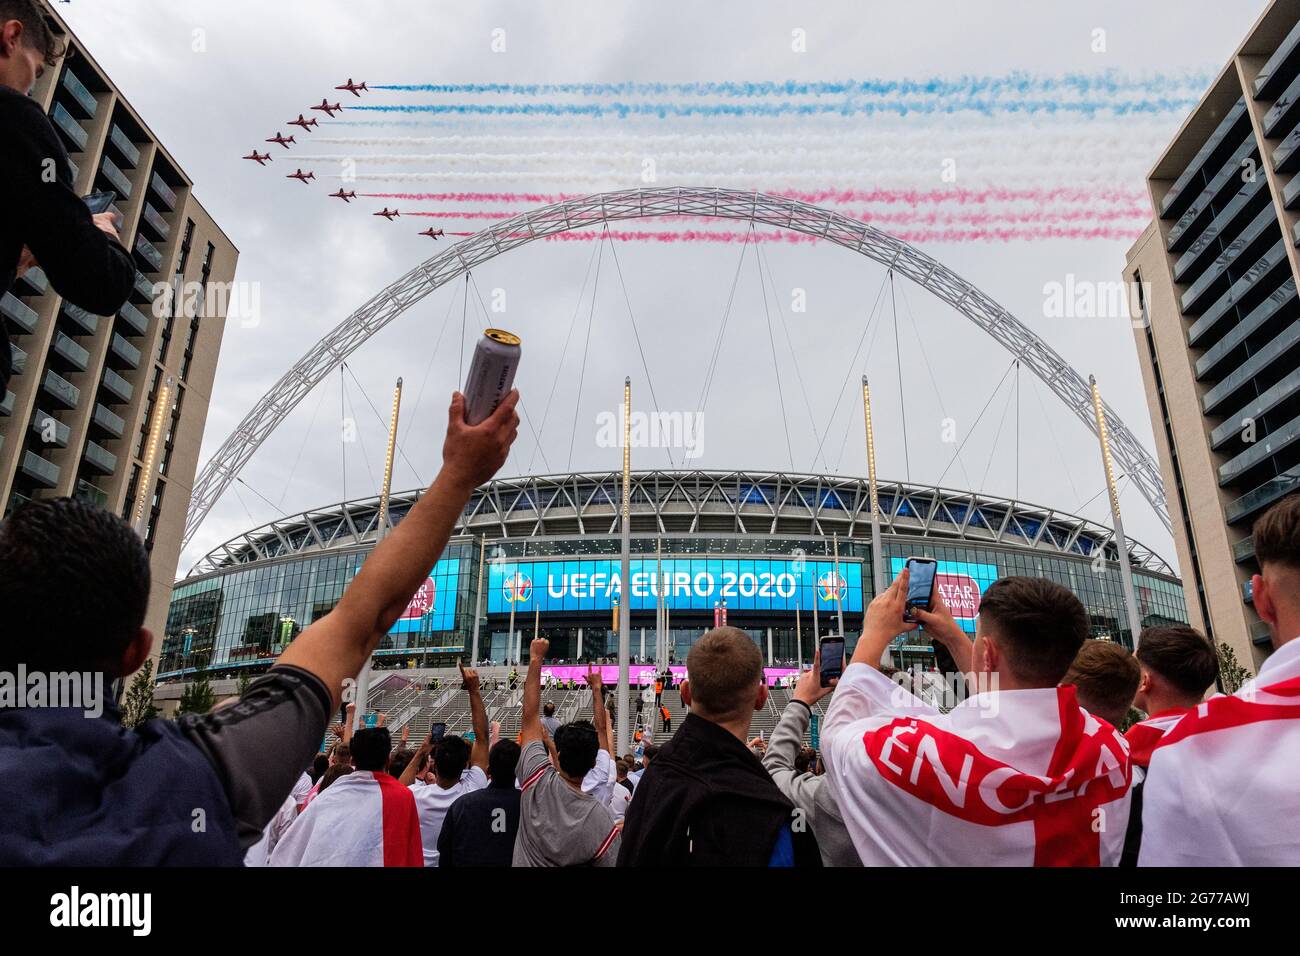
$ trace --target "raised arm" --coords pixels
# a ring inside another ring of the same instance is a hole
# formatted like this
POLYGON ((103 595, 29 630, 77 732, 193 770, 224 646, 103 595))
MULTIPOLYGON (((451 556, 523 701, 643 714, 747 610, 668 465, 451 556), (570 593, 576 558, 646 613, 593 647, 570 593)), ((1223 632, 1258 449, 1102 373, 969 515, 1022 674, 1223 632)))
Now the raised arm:
POLYGON ((613 751, 610 739, 609 715, 604 702, 603 687, 603 677, 598 667, 594 670, 588 664, 587 682, 592 692, 593 722, 597 730, 600 749, 609 752, 613 757, 613 751))
POLYGON ((958 670, 964 677, 973 693, 976 689, 973 685, 975 678, 973 671, 973 642, 956 622, 942 597, 936 588, 931 612, 916 607, 912 612, 921 625, 924 633, 940 643, 949 651, 958 670))
POLYGON ((443 465, 432 485, 366 561, 335 609, 305 630, 281 655, 279 663, 296 666, 319 676, 333 695, 336 707, 344 680, 355 677, 376 646, 399 617, 440 556, 473 489, 490 479, 503 464, 517 433, 517 391, 513 391, 487 420, 474 427, 464 422, 464 396, 453 394, 443 455, 443 465))
POLYGON ((460 666, 464 689, 468 690, 472 725, 475 738, 471 751, 470 764, 486 771, 488 764, 488 757, 490 745, 489 734, 489 726, 484 702, 481 695, 479 677, 474 669, 460 666))
POLYGON ((524 687, 521 732, 521 746, 525 746, 532 741, 545 739, 546 735, 540 719, 540 673, 546 654, 549 649, 549 641, 544 638, 537 638, 530 643, 530 659, 524 687))

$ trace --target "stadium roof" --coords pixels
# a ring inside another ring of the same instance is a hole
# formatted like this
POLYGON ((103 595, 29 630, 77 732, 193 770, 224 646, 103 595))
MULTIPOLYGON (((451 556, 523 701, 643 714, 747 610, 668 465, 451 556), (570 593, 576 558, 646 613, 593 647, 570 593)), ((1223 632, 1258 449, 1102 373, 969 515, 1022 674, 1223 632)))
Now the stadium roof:
MULTIPOLYGON (((758 471, 654 470, 633 473, 630 504, 633 535, 684 535, 866 538, 870 533, 870 504, 867 479, 758 471)), ((1118 560, 1112 529, 1065 512, 1004 498, 925 485, 881 481, 878 487, 883 534, 1046 551, 1088 557, 1101 545, 1108 561, 1118 560)), ((617 535, 622 476, 617 471, 497 479, 475 490, 456 527, 455 534, 500 539, 598 537, 617 535)), ((203 575, 263 561, 316 552, 360 548, 375 541, 380 499, 376 496, 339 503, 271 521, 225 542, 198 561, 189 575, 203 575)), ((1134 567, 1173 578, 1175 572, 1159 555, 1129 537, 1130 558, 1134 567)), ((425 489, 391 494, 390 511, 393 521, 400 520, 425 489)))

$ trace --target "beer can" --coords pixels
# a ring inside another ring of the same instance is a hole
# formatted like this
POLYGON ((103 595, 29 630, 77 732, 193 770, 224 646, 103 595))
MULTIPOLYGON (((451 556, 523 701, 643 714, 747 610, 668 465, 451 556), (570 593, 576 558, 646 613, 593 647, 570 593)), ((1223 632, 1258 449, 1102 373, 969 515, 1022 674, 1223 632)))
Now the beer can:
POLYGON ((470 425, 478 424, 490 416, 511 390, 521 355, 521 339, 513 333, 501 329, 487 328, 476 346, 464 390, 466 401, 466 422, 470 425))

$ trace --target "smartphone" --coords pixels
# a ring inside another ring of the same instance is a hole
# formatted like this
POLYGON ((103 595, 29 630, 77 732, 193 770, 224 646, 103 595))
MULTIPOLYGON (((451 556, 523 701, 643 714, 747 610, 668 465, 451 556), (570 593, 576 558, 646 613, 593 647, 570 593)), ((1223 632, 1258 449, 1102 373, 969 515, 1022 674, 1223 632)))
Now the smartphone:
POLYGON ((918 607, 926 611, 931 610, 933 589, 937 567, 936 560, 927 558, 909 558, 906 563, 906 567, 909 572, 909 583, 904 612, 904 621, 911 623, 916 620, 911 612, 913 608, 918 607))
POLYGON ((82 198, 92 215, 108 211, 117 198, 117 193, 111 189, 92 193, 82 198))
POLYGON ((844 669, 845 642, 843 636, 828 636, 821 639, 819 644, 820 656, 820 687, 829 687, 831 680, 841 677, 844 669))
POLYGON ((436 746, 444 737, 446 730, 446 722, 436 722, 431 725, 430 732, 430 743, 436 746))

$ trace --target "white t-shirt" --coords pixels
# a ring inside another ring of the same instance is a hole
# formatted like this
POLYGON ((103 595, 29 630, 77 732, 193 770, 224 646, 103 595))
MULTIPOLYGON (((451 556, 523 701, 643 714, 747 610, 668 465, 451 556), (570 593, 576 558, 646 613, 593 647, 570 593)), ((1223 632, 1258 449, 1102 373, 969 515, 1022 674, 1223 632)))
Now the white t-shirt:
POLYGON ((420 825, 425 867, 437 867, 439 859, 437 843, 448 810, 453 802, 464 794, 485 788, 488 782, 485 772, 480 768, 471 766, 464 771, 459 781, 451 788, 444 788, 436 783, 411 787, 415 798, 420 825))
POLYGON ((584 793, 589 793, 602 803, 608 805, 611 794, 611 789, 616 779, 616 762, 607 750, 598 750, 595 766, 584 777, 581 788, 584 793))
POLYGON ((632 791, 615 780, 608 805, 614 816, 616 822, 624 819, 627 807, 632 798, 632 791))

